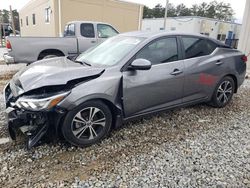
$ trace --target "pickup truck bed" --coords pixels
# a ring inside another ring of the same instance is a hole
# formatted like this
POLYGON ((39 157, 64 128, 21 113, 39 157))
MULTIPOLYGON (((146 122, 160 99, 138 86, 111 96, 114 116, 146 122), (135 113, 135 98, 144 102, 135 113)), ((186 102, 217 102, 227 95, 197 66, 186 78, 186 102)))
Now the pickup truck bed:
MULTIPOLYGON (((56 56, 73 55, 77 55, 78 53, 77 42, 77 38, 71 37, 63 38, 65 37, 11 37, 11 48, 12 50, 8 52, 9 60, 10 61, 6 63, 21 62, 27 63, 36 60, 42 59, 47 55, 52 55, 52 54, 56 56), (46 46, 46 49, 43 48, 46 46), (13 59, 10 58, 12 57, 13 59)), ((5 56, 5 61, 8 61, 6 55, 5 56)))
POLYGON ((118 31, 116 30, 110 25, 106 23, 95 22, 81 21, 73 21, 75 22, 70 22, 66 25, 64 33, 64 37, 6 37, 6 48, 8 49, 8 53, 4 54, 4 59, 6 63, 31 63, 41 59, 46 58, 58 56, 75 56, 93 46, 104 41, 106 38, 111 37, 118 34, 118 31))

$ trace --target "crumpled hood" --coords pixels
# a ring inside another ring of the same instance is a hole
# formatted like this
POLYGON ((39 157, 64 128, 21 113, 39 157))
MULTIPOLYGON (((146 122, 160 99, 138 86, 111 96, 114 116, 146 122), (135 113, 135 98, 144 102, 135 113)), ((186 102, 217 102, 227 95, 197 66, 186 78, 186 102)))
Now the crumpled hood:
POLYGON ((24 91, 23 93, 34 89, 39 88, 46 86, 63 85, 72 80, 80 78, 84 78, 97 75, 104 71, 104 68, 99 68, 82 65, 74 62, 70 60, 65 57, 58 57, 60 58, 55 58, 39 61, 28 66, 23 69, 14 75, 9 85, 21 86, 24 91))

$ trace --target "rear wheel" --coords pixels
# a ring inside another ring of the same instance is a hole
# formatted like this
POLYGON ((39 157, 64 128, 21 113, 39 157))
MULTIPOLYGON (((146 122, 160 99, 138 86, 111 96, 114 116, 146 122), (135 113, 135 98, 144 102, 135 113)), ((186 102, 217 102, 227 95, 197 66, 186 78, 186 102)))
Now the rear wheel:
POLYGON ((218 84, 215 90, 211 101, 211 105, 218 108, 221 108, 227 105, 231 100, 235 89, 235 85, 234 80, 230 77, 226 76, 228 77, 224 77, 218 84))
POLYGON ((98 142, 108 135, 110 131, 112 122, 112 115, 109 109, 105 104, 100 101, 91 101, 84 103, 68 113, 65 118, 62 128, 62 133, 65 139, 72 144, 76 146, 80 146, 82 147, 89 146, 98 142))
POLYGON ((57 55, 47 55, 43 57, 43 59, 47 59, 51 58, 58 57, 57 55))

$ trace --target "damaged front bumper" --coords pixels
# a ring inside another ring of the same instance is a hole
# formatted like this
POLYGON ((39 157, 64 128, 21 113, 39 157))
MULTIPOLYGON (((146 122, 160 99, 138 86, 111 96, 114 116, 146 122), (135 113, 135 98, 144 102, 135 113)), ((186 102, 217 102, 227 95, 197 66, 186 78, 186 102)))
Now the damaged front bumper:
POLYGON ((11 139, 16 140, 17 132, 21 131, 23 133, 27 136, 27 148, 29 149, 34 146, 38 144, 46 135, 49 140, 58 138, 59 125, 62 119, 66 112, 66 110, 56 106, 49 110, 34 111, 21 108, 16 105, 17 98, 14 97, 10 88, 8 84, 4 90, 4 100, 6 107, 6 116, 8 129, 11 139))
POLYGON ((62 118, 65 113, 66 112, 61 109, 54 109, 53 111, 47 112, 40 112, 26 111, 24 110, 11 107, 6 108, 7 119, 7 123, 9 134, 11 138, 11 139, 16 140, 16 136, 18 131, 20 130, 21 132, 27 136, 27 148, 29 149, 34 146, 37 145, 42 138, 47 135, 49 139, 53 139, 58 138, 58 130, 59 124, 62 118))

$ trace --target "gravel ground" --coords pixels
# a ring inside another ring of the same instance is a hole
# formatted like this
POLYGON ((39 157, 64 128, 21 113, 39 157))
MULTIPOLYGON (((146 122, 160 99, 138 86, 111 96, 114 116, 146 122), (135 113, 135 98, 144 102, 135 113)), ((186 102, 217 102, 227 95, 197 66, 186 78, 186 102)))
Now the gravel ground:
POLYGON ((0 62, 3 61, 3 54, 7 52, 6 48, 4 48, 0 46, 0 62))
MULTIPOLYGON (((125 125, 122 129, 112 132, 111 136, 99 144, 83 149, 71 147, 64 143, 47 144, 34 148, 30 151, 26 151, 22 141, 0 145, 0 187, 106 187, 242 187, 250 187, 250 104, 250 80, 246 80, 244 84, 228 106, 222 109, 217 109, 202 105, 197 105, 192 107, 174 110, 149 117, 125 125)), ((5 135, 2 94, 0 100, 0 137, 5 135)))

